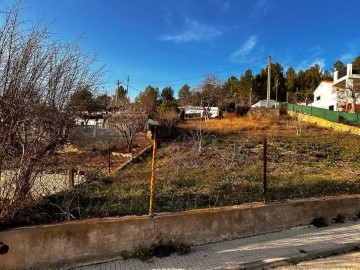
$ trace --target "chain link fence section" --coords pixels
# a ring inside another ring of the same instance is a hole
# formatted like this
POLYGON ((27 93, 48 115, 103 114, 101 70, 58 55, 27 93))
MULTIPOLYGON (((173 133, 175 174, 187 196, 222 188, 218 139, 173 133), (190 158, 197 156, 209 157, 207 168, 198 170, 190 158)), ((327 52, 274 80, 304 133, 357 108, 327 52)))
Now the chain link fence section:
MULTIPOLYGON (((36 202, 43 197, 58 193, 71 188, 84 182, 86 178, 82 172, 77 172, 73 169, 69 169, 67 173, 61 172, 41 172, 36 175, 34 179, 31 180, 32 184, 31 191, 31 196, 36 202)), ((3 170, 1 173, 1 183, 2 187, 0 190, 0 194, 1 198, 7 199, 11 199, 14 191, 16 187, 12 180, 17 172, 13 170, 3 170)))
POLYGON ((268 197, 270 201, 279 201, 287 199, 317 197, 348 194, 360 193, 360 150, 352 146, 351 136, 347 138, 347 134, 337 137, 323 134, 323 136, 306 136, 292 140, 288 138, 280 137, 268 138, 268 197))
POLYGON ((48 173, 44 172, 39 174, 35 180, 32 188, 31 193, 34 198, 40 198, 44 196, 48 196, 54 194, 64 191, 68 189, 71 189, 87 180, 83 172, 74 170, 69 168, 68 172, 58 172, 48 173))

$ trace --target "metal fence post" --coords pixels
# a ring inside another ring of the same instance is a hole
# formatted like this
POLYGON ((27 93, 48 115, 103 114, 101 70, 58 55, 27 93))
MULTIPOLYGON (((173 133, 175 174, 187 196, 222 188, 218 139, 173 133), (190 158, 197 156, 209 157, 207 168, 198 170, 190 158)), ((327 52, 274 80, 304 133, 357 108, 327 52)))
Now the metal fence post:
POLYGON ((265 137, 263 144, 263 187, 262 200, 265 205, 267 202, 267 140, 265 137))
POLYGON ((153 145, 152 164, 152 171, 150 187, 150 193, 149 212, 149 216, 153 216, 153 205, 154 193, 155 175, 155 169, 156 153, 157 149, 156 132, 156 128, 155 126, 153 141, 153 145))
POLYGON ((110 175, 111 171, 111 145, 109 140, 108 145, 108 172, 110 175))

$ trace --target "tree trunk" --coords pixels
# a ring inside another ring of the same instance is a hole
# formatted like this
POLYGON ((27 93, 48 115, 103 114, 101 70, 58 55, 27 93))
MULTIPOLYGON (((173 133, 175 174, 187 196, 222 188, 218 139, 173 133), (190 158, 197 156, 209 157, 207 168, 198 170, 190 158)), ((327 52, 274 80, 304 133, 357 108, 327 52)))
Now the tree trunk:
POLYGON ((351 107, 351 111, 349 112, 354 113, 355 113, 356 109, 356 99, 353 95, 352 100, 351 107))
POLYGON ((128 153, 131 153, 132 149, 132 140, 129 140, 127 144, 128 144, 128 153))

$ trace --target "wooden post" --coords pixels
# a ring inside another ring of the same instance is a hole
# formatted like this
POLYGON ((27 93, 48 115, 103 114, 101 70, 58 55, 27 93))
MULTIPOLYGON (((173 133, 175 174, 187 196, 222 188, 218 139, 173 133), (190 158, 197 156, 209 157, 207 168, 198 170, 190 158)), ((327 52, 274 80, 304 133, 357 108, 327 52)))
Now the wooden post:
POLYGON ((74 173, 75 173, 73 168, 69 168, 71 169, 68 169, 68 188, 72 189, 73 187, 74 189, 74 173))
POLYGON ((2 159, 0 159, 0 182, 1 182, 2 168, 2 159))
POLYGON ((265 137, 263 144, 263 187, 262 200, 265 205, 267 202, 267 141, 265 137))
POLYGON ((149 212, 149 216, 153 216, 153 205, 154 193, 155 175, 155 169, 156 153, 157 149, 156 132, 156 126, 154 130, 153 145, 152 164, 152 171, 150 187, 150 193, 149 212))
POLYGON ((110 175, 111 171, 111 149, 110 140, 108 143, 108 172, 110 175))

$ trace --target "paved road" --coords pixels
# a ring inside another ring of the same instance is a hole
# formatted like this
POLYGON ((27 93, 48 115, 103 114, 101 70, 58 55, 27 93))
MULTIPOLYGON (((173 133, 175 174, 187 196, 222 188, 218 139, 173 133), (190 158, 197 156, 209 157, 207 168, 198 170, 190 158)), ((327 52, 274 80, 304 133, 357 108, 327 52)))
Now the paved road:
POLYGON ((188 269, 200 270, 211 269, 240 269, 245 266, 248 269, 261 269, 269 266, 273 267, 312 258, 318 258, 319 255, 329 255, 335 252, 339 253, 345 250, 351 250, 356 246, 360 246, 360 220, 355 221, 350 221, 321 228, 316 228, 312 226, 305 226, 283 231, 217 243, 194 247, 190 254, 182 256, 174 255, 164 258, 154 258, 146 262, 141 261, 137 259, 119 260, 74 268, 78 270, 110 270, 121 269, 142 270, 169 269, 167 270, 188 269))
POLYGON ((341 255, 318 259, 311 261, 302 262, 297 265, 280 267, 275 269, 280 270, 299 270, 303 269, 320 270, 331 270, 329 269, 336 270, 344 269, 351 270, 356 270, 360 269, 360 252, 353 253, 341 255))

